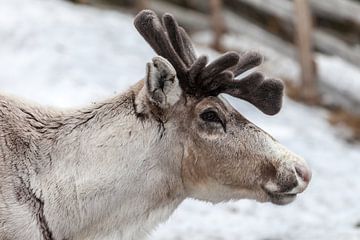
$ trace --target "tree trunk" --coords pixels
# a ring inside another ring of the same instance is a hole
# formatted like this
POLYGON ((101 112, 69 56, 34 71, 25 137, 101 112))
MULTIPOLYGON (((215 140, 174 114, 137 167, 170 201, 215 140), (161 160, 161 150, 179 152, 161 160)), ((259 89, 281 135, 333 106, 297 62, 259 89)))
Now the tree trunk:
POLYGON ((221 39, 225 31, 225 27, 224 20, 222 13, 222 0, 210 0, 211 19, 214 37, 212 47, 218 51, 222 52, 223 48, 221 44, 221 39))
POLYGON ((295 0, 295 7, 296 17, 295 21, 296 31, 296 38, 298 47, 298 51, 299 61, 301 69, 301 76, 304 100, 311 104, 315 103, 317 98, 317 86, 315 72, 315 64, 313 56, 312 47, 313 47, 312 40, 312 17, 310 11, 308 0, 295 0))

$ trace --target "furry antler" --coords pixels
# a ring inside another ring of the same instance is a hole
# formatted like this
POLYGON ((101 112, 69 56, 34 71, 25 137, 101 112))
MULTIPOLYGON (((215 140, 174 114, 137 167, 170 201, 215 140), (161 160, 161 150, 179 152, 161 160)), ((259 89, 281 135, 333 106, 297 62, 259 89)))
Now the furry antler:
POLYGON ((139 32, 155 51, 159 55, 165 58, 172 64, 176 71, 181 87, 185 93, 197 97, 212 96, 216 96, 221 93, 226 93, 233 96, 250 102, 266 114, 273 115, 279 112, 281 108, 283 91, 284 87, 282 81, 275 79, 265 79, 261 73, 255 72, 241 79, 233 79, 236 77, 262 63, 262 56, 255 52, 249 52, 242 55, 231 51, 224 54, 209 64, 206 56, 201 56, 197 58, 191 40, 183 28, 179 26, 173 16, 169 14, 163 14, 162 23, 155 13, 149 10, 142 10, 136 17, 134 22, 135 26, 139 32))

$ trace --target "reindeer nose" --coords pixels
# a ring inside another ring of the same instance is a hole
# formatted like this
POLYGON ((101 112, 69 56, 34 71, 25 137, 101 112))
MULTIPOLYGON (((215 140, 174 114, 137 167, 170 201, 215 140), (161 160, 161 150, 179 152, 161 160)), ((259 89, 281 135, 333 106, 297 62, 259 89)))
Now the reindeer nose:
POLYGON ((302 179, 306 184, 310 182, 312 174, 310 169, 307 167, 303 165, 297 164, 295 166, 295 171, 298 177, 302 179))

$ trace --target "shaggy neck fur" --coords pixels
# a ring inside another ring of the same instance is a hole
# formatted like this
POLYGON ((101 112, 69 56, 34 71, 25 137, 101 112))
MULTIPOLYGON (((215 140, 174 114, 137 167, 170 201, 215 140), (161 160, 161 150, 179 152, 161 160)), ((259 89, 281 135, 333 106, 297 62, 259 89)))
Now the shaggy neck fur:
POLYGON ((175 137, 166 131, 167 126, 160 123, 137 112, 135 101, 142 86, 141 82, 125 94, 83 110, 66 113, 56 113, 23 106, 19 103, 2 98, 0 109, 2 115, 0 119, 1 146, 7 146, 2 151, 0 160, 5 162, 4 167, 0 165, 0 176, 12 172, 3 178, 8 182, 7 189, 0 189, 0 210, 10 204, 15 210, 8 209, 6 214, 0 212, 0 238, 19 239, 45 239, 120 239, 125 240, 140 239, 158 223, 168 218, 172 212, 185 197, 181 177, 181 160, 183 152, 181 143, 174 141, 175 137), (16 211, 18 224, 12 224, 4 216, 13 216, 16 211), (7 158, 4 152, 11 152, 13 157, 7 158), (21 232, 16 232, 16 229, 25 229, 21 232), (36 146, 43 146, 42 150, 36 146), (8 194, 2 194, 5 190, 8 194), (11 199, 8 193, 12 193, 11 199))

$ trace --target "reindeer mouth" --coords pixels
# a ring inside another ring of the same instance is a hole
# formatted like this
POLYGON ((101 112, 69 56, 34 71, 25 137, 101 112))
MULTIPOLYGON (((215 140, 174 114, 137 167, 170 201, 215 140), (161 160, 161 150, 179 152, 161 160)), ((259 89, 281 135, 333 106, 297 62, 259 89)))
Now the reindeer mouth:
POLYGON ((265 188, 263 188, 264 192, 267 194, 270 199, 270 202, 277 205, 284 205, 288 204, 292 202, 296 199, 297 195, 296 193, 278 192, 272 192, 268 190, 265 188))

